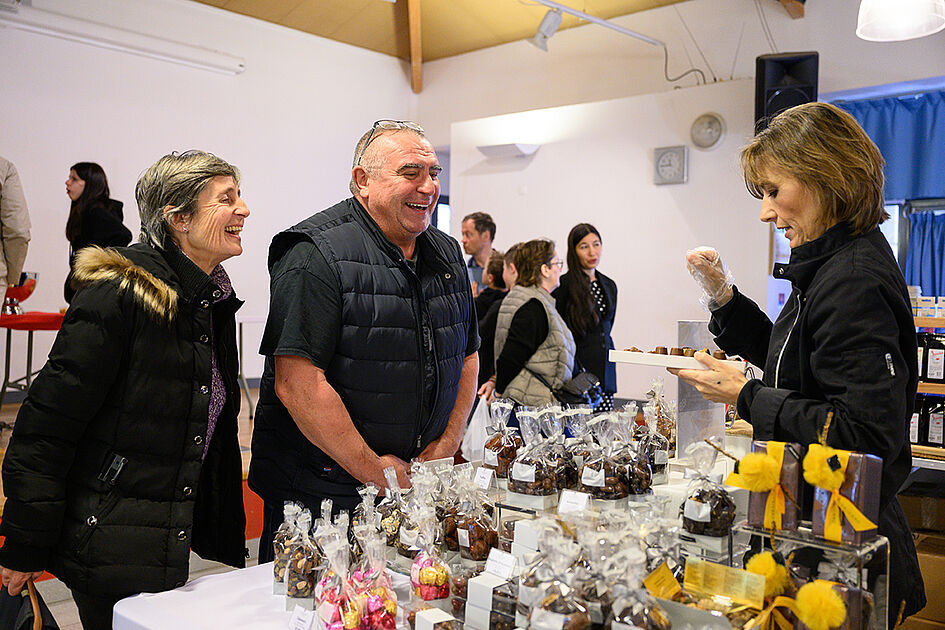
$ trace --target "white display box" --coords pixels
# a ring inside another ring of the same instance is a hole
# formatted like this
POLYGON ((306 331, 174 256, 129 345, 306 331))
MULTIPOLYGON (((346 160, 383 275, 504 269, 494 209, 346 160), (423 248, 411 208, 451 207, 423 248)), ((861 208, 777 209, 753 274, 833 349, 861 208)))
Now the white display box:
POLYGON ((491 609, 485 609, 475 606, 470 605, 468 599, 465 611, 465 627, 474 630, 489 630, 490 627, 491 609))
POLYGON ((435 607, 418 612, 416 616, 416 630, 432 630, 436 624, 443 622, 453 622, 458 626, 459 623, 454 616, 442 609, 435 607))
POLYGON ((537 549, 521 545, 517 543, 513 542, 511 548, 511 553, 516 559, 519 566, 523 567, 527 564, 527 560, 539 551, 537 549))
POLYGON ((513 544, 537 550, 538 548, 539 532, 534 519, 521 519, 514 522, 514 535, 513 544))
POLYGON ((558 497, 557 493, 550 495, 530 495, 507 491, 506 494, 506 503, 512 506, 540 511, 545 511, 557 506, 558 501, 558 497))
POLYGON ((468 580, 467 591, 467 608, 471 606, 491 610, 492 606, 494 589, 508 583, 507 581, 497 576, 487 573, 483 573, 468 580))

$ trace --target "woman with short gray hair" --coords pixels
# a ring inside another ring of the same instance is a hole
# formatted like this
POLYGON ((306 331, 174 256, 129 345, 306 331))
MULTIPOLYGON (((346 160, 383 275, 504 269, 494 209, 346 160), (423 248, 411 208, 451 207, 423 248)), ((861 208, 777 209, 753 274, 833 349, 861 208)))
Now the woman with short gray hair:
POLYGON ((126 248, 87 248, 78 253, 74 277, 78 289, 43 370, 34 381, 19 412, 3 466, 4 489, 7 499, 0 531, 6 538, 0 553, 2 580, 12 595, 20 592, 26 581, 49 569, 71 589, 85 630, 112 628, 113 604, 131 594, 172 589, 186 583, 190 549, 203 557, 243 567, 245 544, 237 418, 240 403, 234 314, 240 305, 221 262, 242 252, 240 235, 249 210, 240 197, 238 170, 218 157, 198 151, 166 155, 145 172, 135 187, 142 227, 141 242, 126 248))

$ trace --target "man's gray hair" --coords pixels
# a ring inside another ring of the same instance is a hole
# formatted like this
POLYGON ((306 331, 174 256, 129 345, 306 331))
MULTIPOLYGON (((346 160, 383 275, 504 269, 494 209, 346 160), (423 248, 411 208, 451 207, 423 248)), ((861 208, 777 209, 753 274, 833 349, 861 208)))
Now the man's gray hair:
POLYGON ((370 145, 373 145, 375 140, 383 135, 406 131, 425 139, 426 137, 419 125, 410 121, 378 121, 391 124, 387 126, 378 126, 377 124, 361 136, 355 148, 352 164, 352 176, 349 183, 349 190, 356 197, 358 193, 358 188, 353 176, 353 169, 359 165, 369 174, 374 175, 381 167, 381 161, 375 150, 370 150, 370 145))
POLYGON ((205 186, 216 176, 231 176, 239 187, 240 173, 238 169, 215 155, 197 150, 190 150, 182 153, 173 152, 162 157, 141 176, 136 185, 135 194, 140 216, 141 230, 139 241, 163 250, 165 240, 171 233, 168 227, 172 215, 179 214, 186 218, 191 217, 196 210, 196 199, 205 186))

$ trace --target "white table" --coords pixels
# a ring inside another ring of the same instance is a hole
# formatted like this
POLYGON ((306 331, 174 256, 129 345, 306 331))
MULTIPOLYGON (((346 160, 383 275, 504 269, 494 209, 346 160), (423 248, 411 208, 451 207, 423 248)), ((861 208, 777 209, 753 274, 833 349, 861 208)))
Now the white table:
MULTIPOLYGON (((153 594, 141 594, 119 601, 114 607, 113 630, 217 630, 223 628, 230 630, 287 630, 291 614, 285 611, 285 596, 272 594, 272 562, 257 566, 198 578, 175 590, 153 594)), ((409 601, 409 578, 393 573, 391 577, 399 602, 409 601)), ((405 625, 398 622, 398 629, 405 625)))

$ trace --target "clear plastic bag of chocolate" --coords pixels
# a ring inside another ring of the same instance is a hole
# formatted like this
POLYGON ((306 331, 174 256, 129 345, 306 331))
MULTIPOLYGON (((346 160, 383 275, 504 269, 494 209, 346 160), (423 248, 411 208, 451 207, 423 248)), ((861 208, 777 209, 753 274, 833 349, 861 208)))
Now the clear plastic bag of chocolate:
POLYGON ((395 630, 397 614, 397 597, 385 568, 386 547, 384 540, 374 531, 368 535, 364 543, 364 552, 361 565, 353 572, 351 581, 357 600, 361 604, 362 628, 373 630, 395 630))
MULTIPOLYGON (((301 512, 296 520, 297 526, 297 535, 293 540, 290 547, 289 561, 286 571, 285 581, 286 585, 286 610, 293 610, 296 604, 307 610, 314 610, 314 590, 318 567, 322 558, 318 548, 308 533, 311 527, 311 513, 306 509, 301 512)), ((347 544, 345 540, 345 550, 347 555, 347 544)))
MULTIPOLYGON (((349 579, 349 551, 346 539, 336 535, 325 541, 324 549, 326 556, 327 566, 319 577, 314 589, 314 598, 316 614, 326 628, 357 630, 361 624, 361 614, 360 607, 349 579)), ((287 610, 291 610, 289 603, 287 599, 287 610)))
POLYGON ((565 446, 565 429, 561 406, 556 404, 550 404, 538 408, 539 424, 547 442, 548 456, 554 465, 557 485, 557 489, 572 489, 578 487, 578 471, 569 450, 565 446))
POLYGON ((646 561, 640 549, 628 548, 620 551, 611 558, 608 574, 618 576, 613 582, 613 606, 609 624, 610 630, 670 630, 672 625, 665 611, 642 585, 643 571, 646 561))
POLYGON ((680 507, 684 529, 691 534, 720 537, 729 535, 735 517, 736 507, 732 498, 721 484, 721 480, 713 477, 712 472, 715 463, 717 451, 706 443, 694 443, 687 448, 688 467, 695 476, 690 484, 687 498, 680 507))
POLYGON ((364 548, 363 544, 368 531, 380 531, 380 516, 375 505, 375 500, 380 490, 372 483, 368 483, 358 488, 358 492, 363 500, 355 508, 351 518, 350 537, 352 548, 352 554, 355 560, 361 559, 364 548))
POLYGON ((508 484, 509 491, 520 494, 544 496, 557 494, 558 480, 555 461, 550 455, 548 442, 543 438, 538 417, 538 411, 532 408, 522 407, 517 412, 524 445, 518 452, 517 456, 510 469, 508 484))
POLYGON ((483 563, 487 558, 491 549, 498 546, 498 532, 492 517, 487 514, 484 508, 485 498, 480 490, 471 479, 459 479, 458 484, 459 500, 456 518, 457 540, 460 553, 463 558, 483 563))
POLYGON ((435 510, 427 505, 420 505, 411 512, 411 518, 418 526, 421 549, 414 559, 410 572, 410 580, 413 594, 415 598, 428 602, 439 601, 443 610, 450 610, 450 573, 446 564, 440 556, 436 548, 438 525, 435 510))
POLYGON ((594 426, 596 439, 600 446, 597 454, 589 457, 584 463, 580 472, 580 490, 596 498, 612 500, 626 498, 630 493, 627 467, 622 463, 618 462, 614 455, 614 451, 619 448, 619 443, 615 440, 614 429, 615 423, 609 421, 607 416, 603 416, 594 426))
POLYGON ((666 402, 662 378, 656 378, 652 383, 651 388, 646 394, 647 401, 655 406, 655 425, 656 431, 667 439, 670 458, 675 454, 676 446, 677 420, 676 402, 666 402))
POLYGON ((644 424, 637 427, 634 433, 634 440, 637 444, 639 452, 644 455, 649 464, 652 476, 651 485, 668 484, 668 463, 670 448, 670 442, 668 438, 657 430, 658 418, 658 406, 652 401, 643 406, 644 424))
POLYGON ((286 501, 284 505, 283 513, 284 519, 274 536, 273 541, 274 558, 273 569, 273 595, 284 595, 286 591, 285 580, 286 571, 289 561, 292 541, 296 536, 297 529, 296 520, 301 511, 301 506, 293 502, 286 501))
POLYGON ((490 406, 492 416, 490 423, 487 427, 487 440, 484 447, 483 456, 483 467, 493 469, 497 479, 507 479, 510 467, 517 455, 517 451, 523 444, 522 439, 515 428, 507 426, 515 402, 509 399, 494 399, 490 406))
POLYGON ((538 532, 538 552, 525 557, 518 582, 518 601, 516 609, 519 627, 526 625, 528 616, 531 609, 539 604, 544 585, 552 581, 554 575, 546 554, 544 550, 550 549, 554 541, 565 536, 559 523, 555 519, 548 517, 540 517, 532 523, 538 532))
POLYGON ((566 407, 561 410, 564 425, 570 433, 572 437, 566 439, 565 444, 578 471, 586 459, 597 447, 590 430, 589 422, 593 416, 593 409, 588 405, 566 407))
MULTIPOLYGON (((418 462, 414 462, 411 466, 411 479, 412 487, 409 493, 399 534, 395 546, 398 554, 402 557, 412 559, 416 558, 420 550, 420 524, 413 518, 418 512, 418 508, 427 507, 434 512, 434 521, 437 522, 434 505, 438 482, 437 478, 433 471, 423 466, 418 462)), ((435 540, 430 544, 436 544, 435 540)))
POLYGON ((387 546, 394 547, 399 537, 399 533, 403 516, 403 497, 394 467, 389 467, 384 470, 385 479, 387 483, 387 490, 384 497, 377 506, 377 511, 380 517, 380 525, 385 537, 387 546))
POLYGON ((590 526, 579 529, 577 540, 581 547, 581 560, 573 567, 574 577, 573 587, 577 598, 585 605, 594 628, 602 628, 610 613, 613 601, 613 591, 610 577, 608 573, 610 559, 629 543, 624 538, 624 529, 611 527, 609 523, 600 528, 590 526))
POLYGON ((572 583, 575 577, 571 569, 580 554, 580 546, 569 539, 559 539, 552 542, 551 547, 545 553, 553 576, 551 581, 544 585, 538 605, 532 608, 529 617, 529 629, 534 630, 588 630, 591 626, 591 620, 586 607, 576 598, 572 583))

